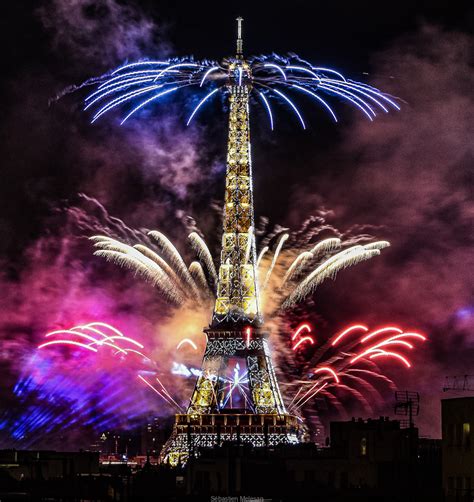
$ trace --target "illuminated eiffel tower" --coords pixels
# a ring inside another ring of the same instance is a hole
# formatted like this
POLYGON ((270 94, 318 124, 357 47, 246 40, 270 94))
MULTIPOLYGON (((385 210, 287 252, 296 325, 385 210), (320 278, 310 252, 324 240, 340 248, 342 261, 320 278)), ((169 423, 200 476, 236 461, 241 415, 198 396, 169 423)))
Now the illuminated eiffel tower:
POLYGON ((217 288, 217 297, 210 326, 205 331, 207 343, 202 365, 202 372, 198 379, 186 414, 177 415, 172 435, 164 447, 161 456, 162 461, 174 465, 182 464, 201 447, 213 447, 230 440, 250 443, 260 446, 299 442, 297 419, 286 412, 273 367, 259 304, 259 290, 256 272, 256 258, 249 117, 249 96, 251 88, 250 67, 243 57, 241 30, 242 18, 238 18, 237 54, 230 64, 230 76, 228 84, 230 110, 229 115, 227 163, 222 249, 217 288))

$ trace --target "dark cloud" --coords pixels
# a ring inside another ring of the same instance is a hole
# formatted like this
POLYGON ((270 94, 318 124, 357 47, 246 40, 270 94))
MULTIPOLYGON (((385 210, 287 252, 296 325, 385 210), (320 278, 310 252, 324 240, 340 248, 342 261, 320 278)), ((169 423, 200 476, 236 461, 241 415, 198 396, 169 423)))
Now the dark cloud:
POLYGON ((51 38, 52 48, 63 56, 70 64, 79 63, 82 67, 89 66, 89 70, 99 68, 105 69, 123 61, 142 58, 147 53, 166 58, 171 48, 163 36, 163 26, 158 27, 156 23, 140 9, 132 4, 125 4, 110 0, 49 0, 37 9, 37 13, 45 29, 51 38))

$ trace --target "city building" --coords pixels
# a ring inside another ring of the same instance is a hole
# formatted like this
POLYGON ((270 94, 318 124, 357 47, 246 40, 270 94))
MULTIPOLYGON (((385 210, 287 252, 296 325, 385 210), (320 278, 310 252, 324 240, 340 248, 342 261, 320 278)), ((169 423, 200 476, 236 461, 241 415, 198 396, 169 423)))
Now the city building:
POLYGON ((328 448, 318 448, 315 444, 279 445, 274 447, 258 448, 236 442, 228 443, 220 448, 202 449, 199 456, 190 460, 185 470, 186 488, 188 494, 195 493, 220 495, 229 494, 234 496, 249 495, 269 498, 280 497, 290 500, 294 497, 303 500, 306 496, 317 492, 322 500, 344 500, 355 497, 361 500, 407 501, 422 495, 432 501, 442 500, 440 443, 434 440, 420 439, 416 427, 401 428, 399 422, 383 417, 379 419, 354 419, 344 422, 334 422, 330 424, 330 439, 328 448))
POLYGON ((472 501, 474 494, 473 484, 474 480, 474 452, 472 442, 472 431, 474 427, 474 397, 462 397, 458 398, 444 399, 441 402, 442 422, 442 475, 444 492, 448 501, 454 500, 461 501, 472 501))

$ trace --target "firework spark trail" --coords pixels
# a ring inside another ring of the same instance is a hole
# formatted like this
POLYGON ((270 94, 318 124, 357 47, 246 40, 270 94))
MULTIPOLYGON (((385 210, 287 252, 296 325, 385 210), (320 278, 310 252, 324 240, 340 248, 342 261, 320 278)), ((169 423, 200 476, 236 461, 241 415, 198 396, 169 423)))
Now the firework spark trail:
POLYGON ((176 289, 163 284, 161 277, 157 277, 156 271, 150 270, 142 261, 135 257, 127 255, 119 251, 107 250, 98 250, 93 253, 96 256, 102 257, 109 261, 116 263, 121 266, 128 268, 141 275, 154 286, 158 288, 167 300, 174 304, 182 303, 183 299, 178 293, 176 289))
POLYGON ((375 349, 379 351, 373 353, 369 356, 371 360, 380 357, 392 357, 400 360, 405 364, 407 368, 411 368, 411 363, 409 362, 407 358, 406 358, 400 354, 395 352, 387 351, 377 349, 375 349))
POLYGON ((170 394, 159 378, 160 377, 156 376, 156 380, 160 386, 161 386, 162 390, 161 392, 165 395, 172 404, 174 404, 181 414, 183 411, 183 409, 170 394))
MULTIPOLYGON (((107 340, 113 340, 114 338, 125 339, 128 341, 130 340, 125 337, 121 336, 110 337, 104 334, 98 330, 91 328, 85 328, 79 326, 66 330, 68 329, 60 330, 56 330, 48 333, 44 336, 47 337, 58 335, 72 335, 73 337, 78 336, 76 337, 84 338, 89 341, 88 347, 98 344, 99 346, 106 345, 113 348, 119 352, 126 353, 126 351, 121 348, 107 340), (101 335, 103 338, 98 340, 95 337, 82 332, 83 328, 101 335)), ((43 344, 40 348, 49 344, 43 344)), ((136 342, 132 340, 132 343, 136 343, 136 342)), ((58 341, 53 343, 59 343, 58 341)))
MULTIPOLYGON (((328 382, 325 382, 308 396, 305 400, 301 402, 301 400, 296 403, 295 404, 293 408, 295 411, 305 405, 308 401, 314 397, 327 386, 328 386, 328 382)), ((309 390, 311 390, 315 387, 313 387, 309 390)), ((308 394, 304 394, 306 395, 302 397, 304 397, 308 394)))
POLYGON ((314 339, 310 336, 304 336, 306 337, 301 337, 295 344, 292 349, 294 351, 305 342, 309 342, 312 346, 314 343, 314 339))
POLYGON ((361 392, 354 388, 344 384, 338 384, 338 389, 340 390, 344 390, 351 394, 358 399, 358 401, 362 403, 362 404, 366 410, 366 412, 372 415, 374 411, 372 406, 361 392))
POLYGON ((198 256, 205 264, 208 272, 211 278, 213 286, 216 286, 218 281, 217 274, 213 259, 208 247, 204 240, 196 232, 192 232, 188 237, 190 243, 192 247, 196 252, 198 256))
POLYGON ((369 250, 381 250, 386 248, 390 246, 390 243, 387 241, 376 241, 376 242, 365 244, 363 245, 364 249, 369 250))
MULTIPOLYGON (((99 349, 104 346, 110 346, 126 355, 129 353, 136 354, 148 360, 154 364, 152 360, 146 355, 141 352, 134 349, 118 347, 108 341, 116 341, 122 344, 131 344, 143 349, 143 345, 135 339, 125 336, 118 330, 112 326, 105 323, 97 322, 82 326, 77 326, 68 330, 57 330, 47 333, 46 337, 61 335, 81 336, 92 343, 86 344, 67 339, 55 340, 44 343, 39 345, 38 349, 53 345, 72 345, 77 347, 84 348, 97 353, 99 349), (78 329, 85 328, 98 325, 108 328, 113 334, 107 335, 97 329, 92 328, 92 332, 102 335, 102 338, 95 338, 86 334, 76 331, 78 329), (96 347, 91 346, 96 345, 96 347)), ((163 388, 164 396, 139 374, 138 377, 143 381, 165 400, 179 409, 182 409, 171 396, 161 382, 158 377, 156 377, 160 384, 163 388)), ((116 355, 118 351, 113 354, 116 355)))
POLYGON ((282 248, 285 242, 289 237, 289 234, 283 234, 279 240, 275 251, 273 256, 272 261, 266 275, 264 282, 263 281, 262 291, 264 291, 268 285, 269 282, 273 271, 276 264, 282 248))
POLYGON ((64 329, 54 330, 46 334, 44 338, 54 337, 60 335, 72 337, 72 339, 58 339, 46 342, 38 346, 38 349, 54 345, 69 345, 87 349, 97 353, 100 348, 104 346, 111 347, 116 351, 114 355, 120 353, 126 355, 130 353, 136 354, 153 362, 150 358, 141 352, 129 347, 130 344, 141 349, 144 348, 143 344, 132 338, 126 336, 121 332, 109 324, 100 322, 88 323, 90 324, 76 326, 69 329, 64 329), (92 326, 100 326, 108 330, 113 333, 109 335, 92 326), (75 337, 86 339, 89 343, 76 342, 75 337), (86 330, 96 335, 95 337, 80 330, 86 330), (97 338, 98 334, 102 338, 97 338), (117 345, 117 343, 122 344, 122 346, 117 345))
POLYGON ((187 291, 182 287, 182 283, 180 279, 174 270, 169 265, 165 260, 152 250, 146 246, 139 244, 132 246, 145 256, 156 263, 168 276, 172 281, 174 285, 179 288, 183 294, 188 295, 187 291))
POLYGON ((312 331, 311 326, 307 323, 302 323, 295 331, 292 336, 291 339, 293 342, 303 331, 307 331, 309 333, 312 331))
POLYGON ((360 384, 360 386, 369 391, 379 402, 383 402, 383 398, 382 394, 378 391, 376 387, 369 382, 368 380, 350 373, 346 372, 340 374, 341 378, 345 380, 347 379, 352 380, 356 383, 360 384))
MULTIPOLYGON (((310 388, 307 392, 294 403, 293 408, 296 410, 301 407, 310 399, 324 388, 328 384, 325 380, 333 378, 336 384, 340 384, 340 380, 338 374, 334 370, 334 369, 327 366, 321 366, 314 370, 314 374, 322 373, 324 376, 319 377, 317 381, 310 388), (316 391, 312 392, 319 384, 325 383, 323 387, 319 387, 316 391), (307 399, 304 398, 309 395, 307 399)), ((312 382, 307 382, 303 381, 298 383, 305 384, 312 384, 312 382)), ((292 403, 295 401, 293 399, 292 403)))
POLYGON ((334 346, 346 336, 351 333, 358 330, 361 330, 367 333, 368 329, 365 325, 355 324, 343 330, 340 334, 336 335, 331 343, 332 346, 334 346))
POLYGON ((10 409, 7 414, 0 417, 1 428, 9 433, 14 443, 24 448, 36 444, 51 432, 70 430, 74 427, 92 427, 96 430, 106 430, 112 427, 119 427, 125 423, 130 424, 143 418, 143 414, 155 410, 154 403, 149 407, 151 401, 145 401, 141 392, 133 393, 127 391, 130 380, 130 370, 136 371, 137 360, 133 357, 125 359, 127 352, 139 352, 127 347, 141 345, 109 324, 100 321, 76 326, 70 329, 61 330, 57 329, 47 334, 46 341, 54 337, 57 347, 69 345, 72 350, 65 361, 58 357, 53 345, 36 351, 23 367, 21 376, 13 392, 24 405, 21 410, 10 409), (111 372, 103 366, 105 354, 116 355, 115 349, 107 350, 109 338, 126 348, 125 355, 121 351, 120 364, 113 363, 115 370, 111 372), (71 344, 76 337, 87 341, 89 352, 71 344), (95 346, 91 347, 91 340, 77 334, 95 337, 95 346), (67 336, 71 338, 63 341, 57 338, 67 336), (98 351, 103 352, 103 356, 96 357, 98 351), (125 364, 129 359, 132 364, 125 364))
MULTIPOLYGON (((195 231, 191 233, 188 240, 202 262, 200 271, 197 261, 189 270, 176 248, 162 232, 152 231, 148 233, 160 246, 163 258, 145 245, 137 244, 133 247, 106 236, 95 236, 90 238, 95 242, 95 246, 103 248, 93 253, 131 269, 143 276, 163 292, 166 298, 175 304, 180 304, 185 299, 199 303, 214 295, 217 274, 212 256, 206 243, 195 231), (203 264, 208 272, 207 279, 202 266, 203 264)), ((305 272, 313 260, 331 253, 340 247, 342 241, 338 238, 328 238, 314 244, 311 250, 299 254, 290 265, 281 282, 282 286, 287 285, 303 273, 308 274, 280 300, 282 309, 286 309, 301 301, 321 283, 330 278, 334 279, 337 273, 345 268, 379 255, 380 251, 390 244, 386 241, 379 241, 367 244, 352 246, 325 259, 310 273, 305 272)), ((283 245, 289 238, 289 234, 285 233, 280 236, 270 265, 266 273, 262 289, 267 287, 282 254, 283 245)), ((263 258, 268 251, 268 246, 264 246, 257 259, 257 269, 260 269, 263 258)))
MULTIPOLYGON (((163 258, 147 247, 140 244, 133 247, 106 236, 94 236, 90 238, 95 242, 94 246, 103 249, 97 250, 94 254, 116 262, 123 266, 133 269, 147 278, 157 287, 170 299, 175 303, 183 303, 184 299, 197 298, 190 295, 189 289, 178 275, 178 271, 182 273, 181 267, 185 266, 183 261, 178 262, 178 268, 175 261, 176 272, 163 258)), ((190 278, 195 293, 198 293, 198 289, 194 281, 186 268, 185 278, 190 278)), ((189 280, 186 284, 190 285, 189 280)))
POLYGON ((73 335, 81 337, 93 342, 95 342, 96 338, 90 335, 81 332, 75 331, 75 328, 71 328, 73 329, 55 330, 50 332, 45 335, 45 337, 53 336, 58 334, 73 335))
POLYGON ((382 373, 365 369, 357 368, 351 368, 345 371, 346 374, 358 373, 362 373, 368 376, 373 378, 382 380, 386 383, 387 383, 391 390, 394 391, 396 390, 396 386, 392 380, 382 373))
POLYGON ((300 253, 289 267, 282 281, 282 287, 288 281, 299 275, 313 259, 317 258, 324 254, 339 248, 341 244, 341 240, 338 238, 328 238, 318 243, 309 251, 300 253))
POLYGON ((259 270, 262 261, 267 252, 268 252, 269 248, 270 247, 266 246, 264 247, 263 247, 258 256, 256 263, 256 269, 259 270))
MULTIPOLYGON (((73 328, 73 330, 77 329, 86 331, 91 332, 96 335, 98 334, 99 335, 103 337, 103 339, 108 339, 109 335, 106 334, 102 331, 90 324, 86 325, 83 325, 73 328)), ((124 335, 120 332, 113 333, 118 337, 124 337, 124 335)), ((50 334, 48 334, 44 336, 48 336, 50 334)))
POLYGON ((298 388, 297 392, 294 395, 292 399, 292 400, 287 407, 290 411, 291 410, 294 403, 296 401, 303 389, 303 385, 299 385, 298 388))
MULTIPOLYGON (((122 332, 113 326, 107 323, 101 322, 92 322, 78 327, 85 328, 91 329, 90 328, 98 326, 110 331, 119 336, 124 336, 122 332)), ((99 332, 99 333, 103 335, 103 332, 99 332)))
MULTIPOLYGON (((365 363, 369 363, 368 357, 374 354, 380 354, 375 357, 379 357, 382 355, 395 357, 403 362, 408 368, 410 363, 404 357, 397 353, 384 351, 381 347, 389 345, 401 345, 411 349, 415 347, 411 344, 400 338, 415 338, 422 341, 426 341, 426 337, 418 333, 407 332, 403 334, 402 330, 396 327, 384 327, 373 331, 367 335, 347 343, 345 347, 346 352, 340 352, 328 360, 329 363, 334 363, 340 359, 340 354, 351 358, 350 364, 353 364, 360 360, 364 360, 365 363), (363 350, 357 354, 352 352, 356 346, 365 344, 369 338, 370 340, 375 336, 379 336, 390 332, 401 333, 394 336, 390 336, 375 342, 375 344, 363 350)), ((342 339, 341 335, 346 335, 357 329, 363 328, 363 331, 366 332, 366 327, 361 325, 354 325, 347 329, 333 339, 331 339, 321 348, 317 356, 321 358, 325 352, 336 345, 342 339)))
POLYGON ((306 251, 299 254, 292 263, 288 269, 282 280, 281 285, 283 288, 287 281, 292 280, 294 276, 299 274, 306 266, 308 262, 314 258, 314 256, 310 251, 306 251))
POLYGON ((256 243, 255 239, 254 230, 252 226, 250 226, 248 230, 249 237, 247 240, 247 244, 245 253, 244 264, 248 264, 251 254, 252 249, 252 245, 256 247, 256 243))
POLYGON ((206 298, 211 298, 214 296, 208 284, 202 265, 198 261, 193 261, 189 267, 189 271, 196 283, 201 289, 203 291, 206 298))
POLYGON ((304 323, 299 326, 295 331, 291 338, 294 342, 298 337, 299 339, 295 343, 292 348, 293 351, 296 351, 303 343, 308 342, 312 345, 314 345, 315 341, 313 337, 309 335, 312 330, 310 324, 304 323), (304 336, 300 336, 303 331, 307 331, 308 335, 304 336))
POLYGON ((361 343, 364 343, 370 339, 374 337, 383 333, 394 332, 400 334, 404 333, 403 332, 399 327, 392 326, 388 326, 370 332, 369 334, 365 336, 361 339, 361 343))
MULTIPOLYGON (((188 299, 192 298, 189 291, 176 272, 165 260, 152 250, 146 246, 139 244, 132 247, 110 238, 106 238, 101 236, 95 236, 90 239, 96 240, 95 247, 102 247, 104 251, 112 251, 122 253, 136 259, 148 270, 149 274, 153 279, 154 285, 166 290, 169 296, 178 303, 182 303, 184 298, 188 299)), ((96 255, 107 257, 107 255, 96 251, 96 255)), ((112 257, 116 257, 115 253, 112 257)))
POLYGON ((272 110, 270 105, 267 99, 263 93, 264 92, 258 91, 257 91, 263 102, 268 114, 270 123, 270 127, 273 132, 274 128, 274 123, 272 110))
POLYGON ((316 369, 314 371, 315 374, 322 373, 327 373, 331 375, 334 379, 336 383, 339 383, 340 381, 338 374, 331 368, 326 366, 324 367, 319 367, 316 369))
POLYGON ((410 349, 412 349, 413 345, 400 338, 407 338, 414 337, 425 341, 426 337, 417 333, 403 333, 396 336, 387 338, 375 343, 375 344, 357 354, 351 361, 351 365, 359 360, 367 356, 372 359, 384 356, 397 358, 403 362, 408 368, 412 365, 406 358, 395 352, 382 350, 382 347, 389 345, 402 345, 406 346, 410 349))
POLYGON ((338 411, 338 413, 344 418, 342 419, 346 419, 348 418, 346 409, 344 407, 341 401, 332 393, 325 388, 321 391, 321 395, 322 395, 326 396, 333 405, 338 411))
POLYGON ((186 282, 192 289, 194 293, 198 294, 198 291, 196 285, 189 272, 185 264, 183 259, 180 254, 176 248, 168 238, 162 233, 158 231, 151 231, 147 234, 150 236, 162 247, 163 252, 169 259, 171 263, 175 268, 179 274, 186 282))
MULTIPOLYGON (((94 252, 95 256, 103 257, 107 260, 129 269, 141 275, 155 286, 155 275, 141 262, 135 258, 125 255, 121 252, 105 250, 98 250, 94 252)), ((168 295, 166 290, 162 290, 163 293, 166 299, 173 303, 177 303, 172 296, 168 295)))
POLYGON ((326 253, 340 248, 341 244, 341 239, 337 238, 328 238, 316 244, 309 252, 316 258, 326 253))
POLYGON ((176 348, 178 351, 184 344, 188 344, 195 350, 197 350, 197 346, 192 340, 188 338, 183 338, 178 344, 176 348))
POLYGON ((162 393, 143 377, 141 375, 137 375, 137 377, 156 393, 156 394, 173 407, 176 407, 180 413, 183 411, 181 407, 171 400, 163 393, 162 393))
POLYGON ((181 408, 172 397, 162 382, 158 376, 156 376, 156 379, 159 384, 163 390, 164 393, 180 408, 181 408))
POLYGON ((349 267, 379 255, 380 251, 376 249, 372 250, 366 250, 361 246, 355 246, 341 252, 325 261, 306 277, 288 296, 282 304, 282 308, 286 309, 301 301, 307 296, 314 291, 314 289, 328 278, 334 278, 337 273, 345 268, 349 267))
POLYGON ((54 345, 71 345, 87 349, 93 352, 97 352, 97 349, 94 348, 86 344, 79 342, 71 340, 54 340, 52 341, 46 342, 38 346, 39 349, 49 346, 54 345))
POLYGON ((122 124, 131 116, 147 105, 152 105, 157 99, 186 87, 195 87, 198 92, 204 88, 208 91, 194 108, 187 122, 189 124, 198 111, 218 92, 227 93, 229 80, 235 86, 249 88, 251 93, 255 93, 256 100, 268 113, 272 131, 274 123, 270 100, 286 105, 298 118, 304 129, 305 125, 302 115, 297 106, 280 88, 299 95, 305 94, 310 96, 313 103, 328 111, 336 122, 337 118, 330 104, 321 96, 340 98, 363 112, 370 121, 377 115, 375 109, 379 109, 386 113, 391 109, 400 110, 399 105, 388 95, 366 84, 347 79, 339 72, 330 68, 316 67, 294 55, 287 57, 275 55, 269 56, 250 57, 245 61, 229 57, 220 64, 215 61, 196 61, 192 58, 171 59, 151 65, 148 61, 140 61, 122 66, 98 79, 91 79, 82 85, 99 85, 85 100, 85 109, 94 109, 92 122, 115 109, 125 107, 132 103, 132 107, 121 122, 122 124))
MULTIPOLYGON (((360 324, 354 324, 331 337, 317 350, 301 369, 302 374, 312 374, 313 378, 306 380, 299 380, 292 384, 298 386, 295 395, 287 408, 296 411, 300 409, 322 390, 320 386, 326 382, 328 388, 340 389, 350 393, 354 396, 366 407, 371 406, 363 396, 361 391, 368 392, 378 398, 378 402, 382 402, 382 396, 379 390, 371 380, 375 379, 392 390, 395 388, 393 381, 383 374, 378 366, 373 364, 372 359, 383 358, 392 358, 401 362, 408 368, 412 365, 402 353, 385 350, 387 346, 397 345, 409 350, 414 349, 413 343, 406 342, 405 338, 413 340, 425 341, 426 337, 418 333, 408 331, 404 332, 396 327, 388 326, 369 331, 367 326, 360 324), (358 353, 353 351, 356 346, 363 348, 358 353), (352 367, 360 363, 363 367, 352 367), (359 331, 358 339, 353 337, 359 331), (335 346, 343 344, 343 349, 335 346)), ((309 325, 305 323, 300 325, 290 337, 292 343, 309 325)))

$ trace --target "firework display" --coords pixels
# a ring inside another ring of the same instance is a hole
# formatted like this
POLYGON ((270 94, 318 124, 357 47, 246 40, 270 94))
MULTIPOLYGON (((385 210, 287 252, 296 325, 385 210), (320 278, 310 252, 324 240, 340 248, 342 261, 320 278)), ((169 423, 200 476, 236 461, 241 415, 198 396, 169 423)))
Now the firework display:
POLYGON ((307 128, 303 114, 296 104, 293 95, 308 96, 327 113, 333 122, 339 121, 331 103, 336 99, 344 101, 357 109, 366 119, 373 121, 379 113, 388 113, 390 109, 399 110, 399 106, 394 98, 369 85, 349 79, 334 69, 315 66, 296 55, 284 56, 277 55, 244 57, 239 48, 236 57, 225 59, 221 62, 205 60, 197 61, 192 58, 178 58, 165 61, 145 60, 122 65, 101 79, 97 89, 85 99, 85 110, 94 110, 91 122, 95 122, 109 112, 118 109, 124 110, 121 125, 145 108, 158 104, 171 94, 187 88, 196 89, 198 102, 190 112, 187 122, 188 126, 204 105, 223 92, 233 97, 237 103, 236 86, 242 94, 242 106, 246 106, 250 97, 262 106, 268 115, 270 128, 274 130, 275 118, 271 103, 275 102, 284 105, 291 111, 302 128, 307 128))
MULTIPOLYGON (((332 400, 337 400, 336 393, 340 390, 349 392, 359 400, 369 412, 373 412, 371 405, 364 395, 367 391, 376 399, 381 397, 372 381, 381 380, 391 388, 395 388, 393 382, 381 372, 379 367, 374 364, 374 360, 381 357, 390 358, 410 369, 411 364, 405 353, 400 353, 400 349, 414 350, 414 341, 425 341, 426 337, 420 333, 406 332, 395 326, 386 326, 372 330, 362 324, 353 324, 327 340, 319 346, 313 357, 302 366, 301 373, 309 377, 304 380, 297 380, 294 385, 298 387, 288 408, 294 413, 320 393, 332 400), (357 385, 361 387, 361 391, 357 389, 357 385)), ((294 352, 305 343, 316 344, 314 337, 305 334, 313 332, 311 326, 305 322, 296 329, 291 337, 294 352)))
MULTIPOLYGON (((213 308, 211 323, 205 331, 207 341, 200 370, 177 362, 173 363, 172 373, 197 378, 188 407, 184 408, 161 383, 151 356, 144 353, 140 342, 123 334, 110 324, 94 322, 48 333, 39 348, 67 347, 88 352, 92 358, 102 350, 111 350, 114 357, 139 359, 154 376, 136 370, 137 381, 178 411, 172 436, 163 449, 161 461, 174 465, 182 464, 201 447, 214 445, 237 438, 260 446, 300 442, 302 409, 319 394, 340 405, 335 388, 348 391, 365 400, 357 385, 373 391, 372 379, 382 379, 391 385, 390 379, 380 374, 376 359, 392 359, 409 368, 411 364, 403 350, 414 348, 414 341, 425 341, 425 336, 390 326, 370 331, 365 325, 353 325, 321 345, 309 323, 301 323, 290 337, 290 348, 296 357, 310 346, 317 350, 302 366, 303 377, 289 384, 298 386, 287 405, 277 380, 263 318, 281 315, 309 297, 326 280, 335 278, 341 270, 378 256, 390 244, 386 241, 346 242, 337 237, 326 238, 305 247, 285 247, 291 235, 283 232, 279 236, 270 259, 270 245, 264 245, 257 256, 254 216, 250 127, 250 104, 254 101, 263 105, 273 131, 275 120, 272 103, 280 103, 288 107, 302 127, 306 129, 306 122, 294 99, 298 94, 310 98, 338 122, 332 101, 341 100, 352 105, 371 121, 381 112, 400 109, 394 98, 368 85, 348 79, 335 69, 314 66, 295 55, 284 57, 275 55, 243 58, 242 18, 238 18, 237 56, 221 61, 196 61, 192 58, 163 61, 146 60, 129 63, 94 81, 99 86, 85 99, 85 110, 93 110, 92 123, 113 110, 123 110, 121 124, 177 92, 188 88, 197 94, 190 99, 194 104, 187 121, 188 126, 205 104, 218 94, 227 96, 229 105, 226 183, 220 261, 217 267, 203 236, 194 231, 187 237, 197 259, 188 266, 175 245, 160 231, 150 230, 147 243, 124 241, 105 234, 92 235, 96 255, 128 268, 151 283, 174 308, 213 308)), ((194 340, 184 335, 176 346, 176 352, 200 350, 194 340)))
MULTIPOLYGON (((156 244, 156 249, 142 244, 130 245, 107 236, 97 235, 90 238, 94 243, 95 255, 130 269, 152 284, 172 304, 177 305, 190 302, 198 306, 204 304, 211 299, 216 302, 219 293, 216 289, 217 279, 214 261, 205 240, 195 232, 189 233, 188 240, 200 261, 194 261, 187 267, 179 251, 165 235, 157 231, 152 231, 148 234, 156 244)), ((287 264, 287 257, 282 257, 282 250, 290 235, 284 232, 279 239, 268 268, 264 259, 270 250, 267 245, 261 250, 255 264, 257 275, 263 282, 260 290, 263 294, 271 280, 275 280, 278 289, 271 291, 277 301, 273 312, 266 311, 267 316, 280 309, 285 310, 302 301, 326 280, 335 279, 338 273, 346 268, 380 255, 380 251, 390 245, 388 241, 376 241, 365 244, 347 245, 338 238, 328 238, 320 241, 306 251, 298 251, 295 257, 287 264), (285 275, 278 274, 283 269, 285 275)))

